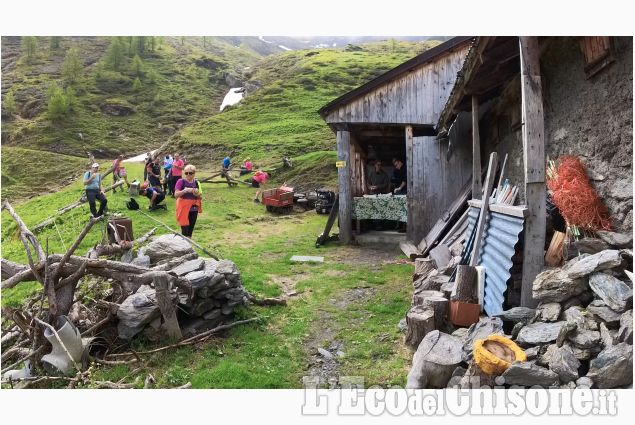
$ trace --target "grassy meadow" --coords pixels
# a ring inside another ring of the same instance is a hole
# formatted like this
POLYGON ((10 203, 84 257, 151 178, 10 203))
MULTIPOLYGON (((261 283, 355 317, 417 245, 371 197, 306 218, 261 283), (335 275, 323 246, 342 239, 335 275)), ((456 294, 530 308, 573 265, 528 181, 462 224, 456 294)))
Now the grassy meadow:
MULTIPOLYGON (((255 190, 246 186, 213 185, 204 185, 203 212, 199 217, 193 239, 204 247, 216 247, 224 257, 236 262, 247 290, 261 297, 286 296, 285 291, 294 290, 299 294, 289 298, 289 306, 240 308, 235 319, 259 317, 260 321, 235 328, 202 344, 170 350, 150 356, 125 382, 133 382, 136 376, 145 377, 149 372, 154 375, 160 387, 169 388, 191 381, 195 388, 300 388, 303 375, 320 374, 321 362, 316 348, 338 347, 345 355, 337 361, 340 376, 365 376, 366 385, 405 385, 410 354, 403 344, 404 333, 396 327, 410 305, 412 265, 384 265, 381 259, 397 259, 398 251, 376 251, 354 246, 342 247, 333 242, 316 250, 314 245, 326 222, 326 216, 298 210, 289 215, 282 216, 266 213, 263 205, 253 203, 255 190), (324 255, 324 263, 298 263, 289 261, 292 255, 324 255)), ((87 204, 57 218, 54 224, 37 235, 42 244, 48 239, 50 252, 64 252, 87 222, 90 210, 87 204)), ((57 193, 32 199, 14 208, 30 228, 47 217, 51 212, 78 199, 84 190, 78 181, 57 193)), ((17 235, 17 226, 5 210, 2 214, 2 256, 13 261, 26 262, 26 253, 17 235)), ((140 236, 155 226, 153 221, 124 207, 129 194, 108 192, 109 212, 120 212, 133 218, 135 236, 140 236)), ((37 282, 24 282, 14 288, 2 291, 2 305, 19 306, 24 299, 40 289, 37 282)), ((92 378, 115 381, 124 378, 139 365, 93 366, 92 378)), ((174 218, 174 199, 167 198, 168 211, 156 211, 151 214, 175 230, 179 227, 174 218)), ((101 238, 100 228, 93 228, 76 252, 81 256, 101 238)), ((139 336, 131 344, 137 350, 165 345, 167 341, 152 343, 139 336)), ((108 289, 105 283, 98 284, 89 277, 80 284, 79 291, 108 289)), ((316 161, 313 154, 293 159, 298 168, 316 161)), ((127 165, 130 177, 141 176, 142 165, 127 165)), ((272 188, 288 179, 289 175, 279 175, 272 183, 272 188)), ((147 208, 147 198, 137 197, 142 208, 147 208)), ((168 230, 158 227, 156 235, 166 234, 168 230)))

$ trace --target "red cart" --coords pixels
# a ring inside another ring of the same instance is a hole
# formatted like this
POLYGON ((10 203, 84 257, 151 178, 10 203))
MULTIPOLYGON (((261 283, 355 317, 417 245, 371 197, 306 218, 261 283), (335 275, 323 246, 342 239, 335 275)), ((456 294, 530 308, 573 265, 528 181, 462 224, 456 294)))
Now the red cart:
POLYGON ((291 212, 293 208, 294 188, 284 185, 277 189, 272 189, 263 191, 263 202, 266 206, 266 211, 281 214, 286 214, 291 212))

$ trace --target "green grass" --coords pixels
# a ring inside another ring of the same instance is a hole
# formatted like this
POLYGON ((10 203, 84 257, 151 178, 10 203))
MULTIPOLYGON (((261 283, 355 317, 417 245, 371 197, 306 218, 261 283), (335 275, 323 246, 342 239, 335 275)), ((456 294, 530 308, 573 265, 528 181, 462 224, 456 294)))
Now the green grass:
POLYGON ((196 152, 192 157, 199 160, 223 156, 227 154, 242 158, 248 156, 265 164, 278 161, 285 156, 297 156, 316 151, 327 151, 335 148, 335 136, 317 113, 318 109, 335 98, 369 81, 411 58, 423 46, 406 43, 410 49, 403 47, 395 53, 386 51, 380 46, 373 47, 372 52, 346 52, 342 49, 320 49, 317 55, 306 57, 306 51, 292 51, 279 55, 267 57, 253 66, 251 79, 261 81, 265 88, 249 96, 236 105, 228 108, 221 113, 198 122, 184 129, 180 138, 170 141, 172 149, 196 152))
MULTIPOLYGON (((186 347, 148 356, 142 370, 125 379, 132 383, 137 375, 141 377, 140 386, 146 373, 153 373, 160 387, 170 388, 192 381, 194 388, 299 388, 304 375, 308 375, 310 359, 318 346, 327 346, 332 340, 344 342, 345 357, 339 360, 341 376, 364 376, 368 385, 405 384, 410 356, 402 344, 403 334, 396 326, 407 310, 411 294, 411 266, 343 262, 347 256, 365 256, 359 248, 329 244, 316 251, 315 240, 325 225, 326 217, 310 212, 279 216, 266 213, 263 206, 252 202, 255 189, 241 186, 209 185, 204 188, 203 210, 194 233, 194 240, 203 245, 213 244, 238 266, 246 289, 262 297, 280 296, 282 290, 273 279, 304 277, 294 288, 299 294, 286 306, 240 308, 235 319, 261 317, 261 321, 231 329, 227 334, 211 340, 201 348, 186 347), (289 261, 292 255, 320 255, 325 257, 325 263, 298 263, 289 261), (351 290, 368 291, 362 299, 350 301, 351 290), (351 302, 345 307, 335 305, 343 299, 351 302), (324 340, 326 327, 331 335, 324 340), (227 214, 235 214, 241 218, 235 219, 227 214)), ((30 200, 15 208, 30 228, 48 216, 52 211, 77 199, 82 191, 79 182, 60 192, 30 200)), ((57 228, 46 228, 37 236, 43 244, 48 237, 50 251, 61 252, 70 245, 88 219, 88 205, 57 218, 57 228)), ((26 256, 22 244, 16 237, 16 226, 5 210, 2 214, 2 257, 26 263, 26 256)), ((120 211, 132 217, 135 235, 143 234, 155 225, 150 219, 124 209, 128 195, 108 193, 111 211, 120 211)), ((19 306, 23 299, 39 289, 38 283, 22 283, 12 289, 2 291, 2 305, 19 306)), ((93 379, 117 381, 130 373, 135 366, 105 367, 94 365, 93 379)), ((168 199, 168 211, 156 211, 153 215, 175 229, 174 200, 168 199)), ((78 254, 83 255, 100 237, 100 230, 94 227, 79 247, 78 254)), ((136 351, 159 346, 167 342, 151 343, 139 337, 132 342, 136 351)), ((132 178, 141 172, 141 165, 127 166, 132 178)), ((147 205, 144 198, 138 198, 143 209, 147 205)), ((295 157, 294 164, 303 164, 302 159, 295 157)), ((315 160, 316 154, 310 154, 307 160, 315 160)), ((79 288, 86 291, 87 281, 79 288)), ((282 183, 274 178, 272 185, 282 183)), ((157 234, 167 233, 159 228, 157 234)))
POLYGON ((77 157, 47 152, 5 146, 1 148, 2 161, 1 165, 2 187, 2 199, 8 199, 13 202, 20 202, 32 196, 39 196, 57 191, 58 189, 67 185, 70 181, 79 177, 88 164, 88 159, 82 159, 77 157))

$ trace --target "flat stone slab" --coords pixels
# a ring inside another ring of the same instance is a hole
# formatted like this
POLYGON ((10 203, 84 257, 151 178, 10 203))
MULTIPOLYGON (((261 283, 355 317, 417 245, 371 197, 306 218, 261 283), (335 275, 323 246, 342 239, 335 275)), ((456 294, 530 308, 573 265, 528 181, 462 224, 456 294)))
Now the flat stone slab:
POLYGON ((301 256, 295 255, 290 258, 291 261, 305 262, 310 261, 318 262, 322 262, 324 261, 324 257, 310 256, 301 256))
POLYGON ((556 340, 560 331, 560 329, 564 322, 545 323, 541 322, 528 325, 522 328, 518 336, 518 341, 525 344, 534 345, 540 345, 552 342, 556 340))
POLYGON ((205 266, 205 261, 200 258, 195 260, 187 261, 171 270, 180 277, 194 271, 200 270, 205 266))

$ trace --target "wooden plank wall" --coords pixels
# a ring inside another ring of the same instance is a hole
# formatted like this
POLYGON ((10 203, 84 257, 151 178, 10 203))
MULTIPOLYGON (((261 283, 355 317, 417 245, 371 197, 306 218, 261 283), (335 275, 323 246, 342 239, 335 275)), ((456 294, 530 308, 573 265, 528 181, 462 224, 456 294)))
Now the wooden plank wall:
POLYGON ((421 167, 420 172, 414 171, 413 175, 423 175, 422 187, 423 207, 417 218, 422 223, 416 227, 421 227, 421 232, 425 235, 443 215, 458 195, 461 189, 471 176, 472 170, 472 152, 470 143, 462 143, 455 147, 449 163, 446 159, 449 146, 448 140, 437 141, 432 137, 415 137, 414 147, 420 146, 420 150, 414 154, 414 167, 421 167))
POLYGON ((454 85, 457 73, 461 68, 469 47, 469 42, 409 72, 403 74, 393 80, 389 81, 367 93, 354 99, 330 112, 324 121, 328 123, 348 122, 365 123, 436 124, 454 85))

